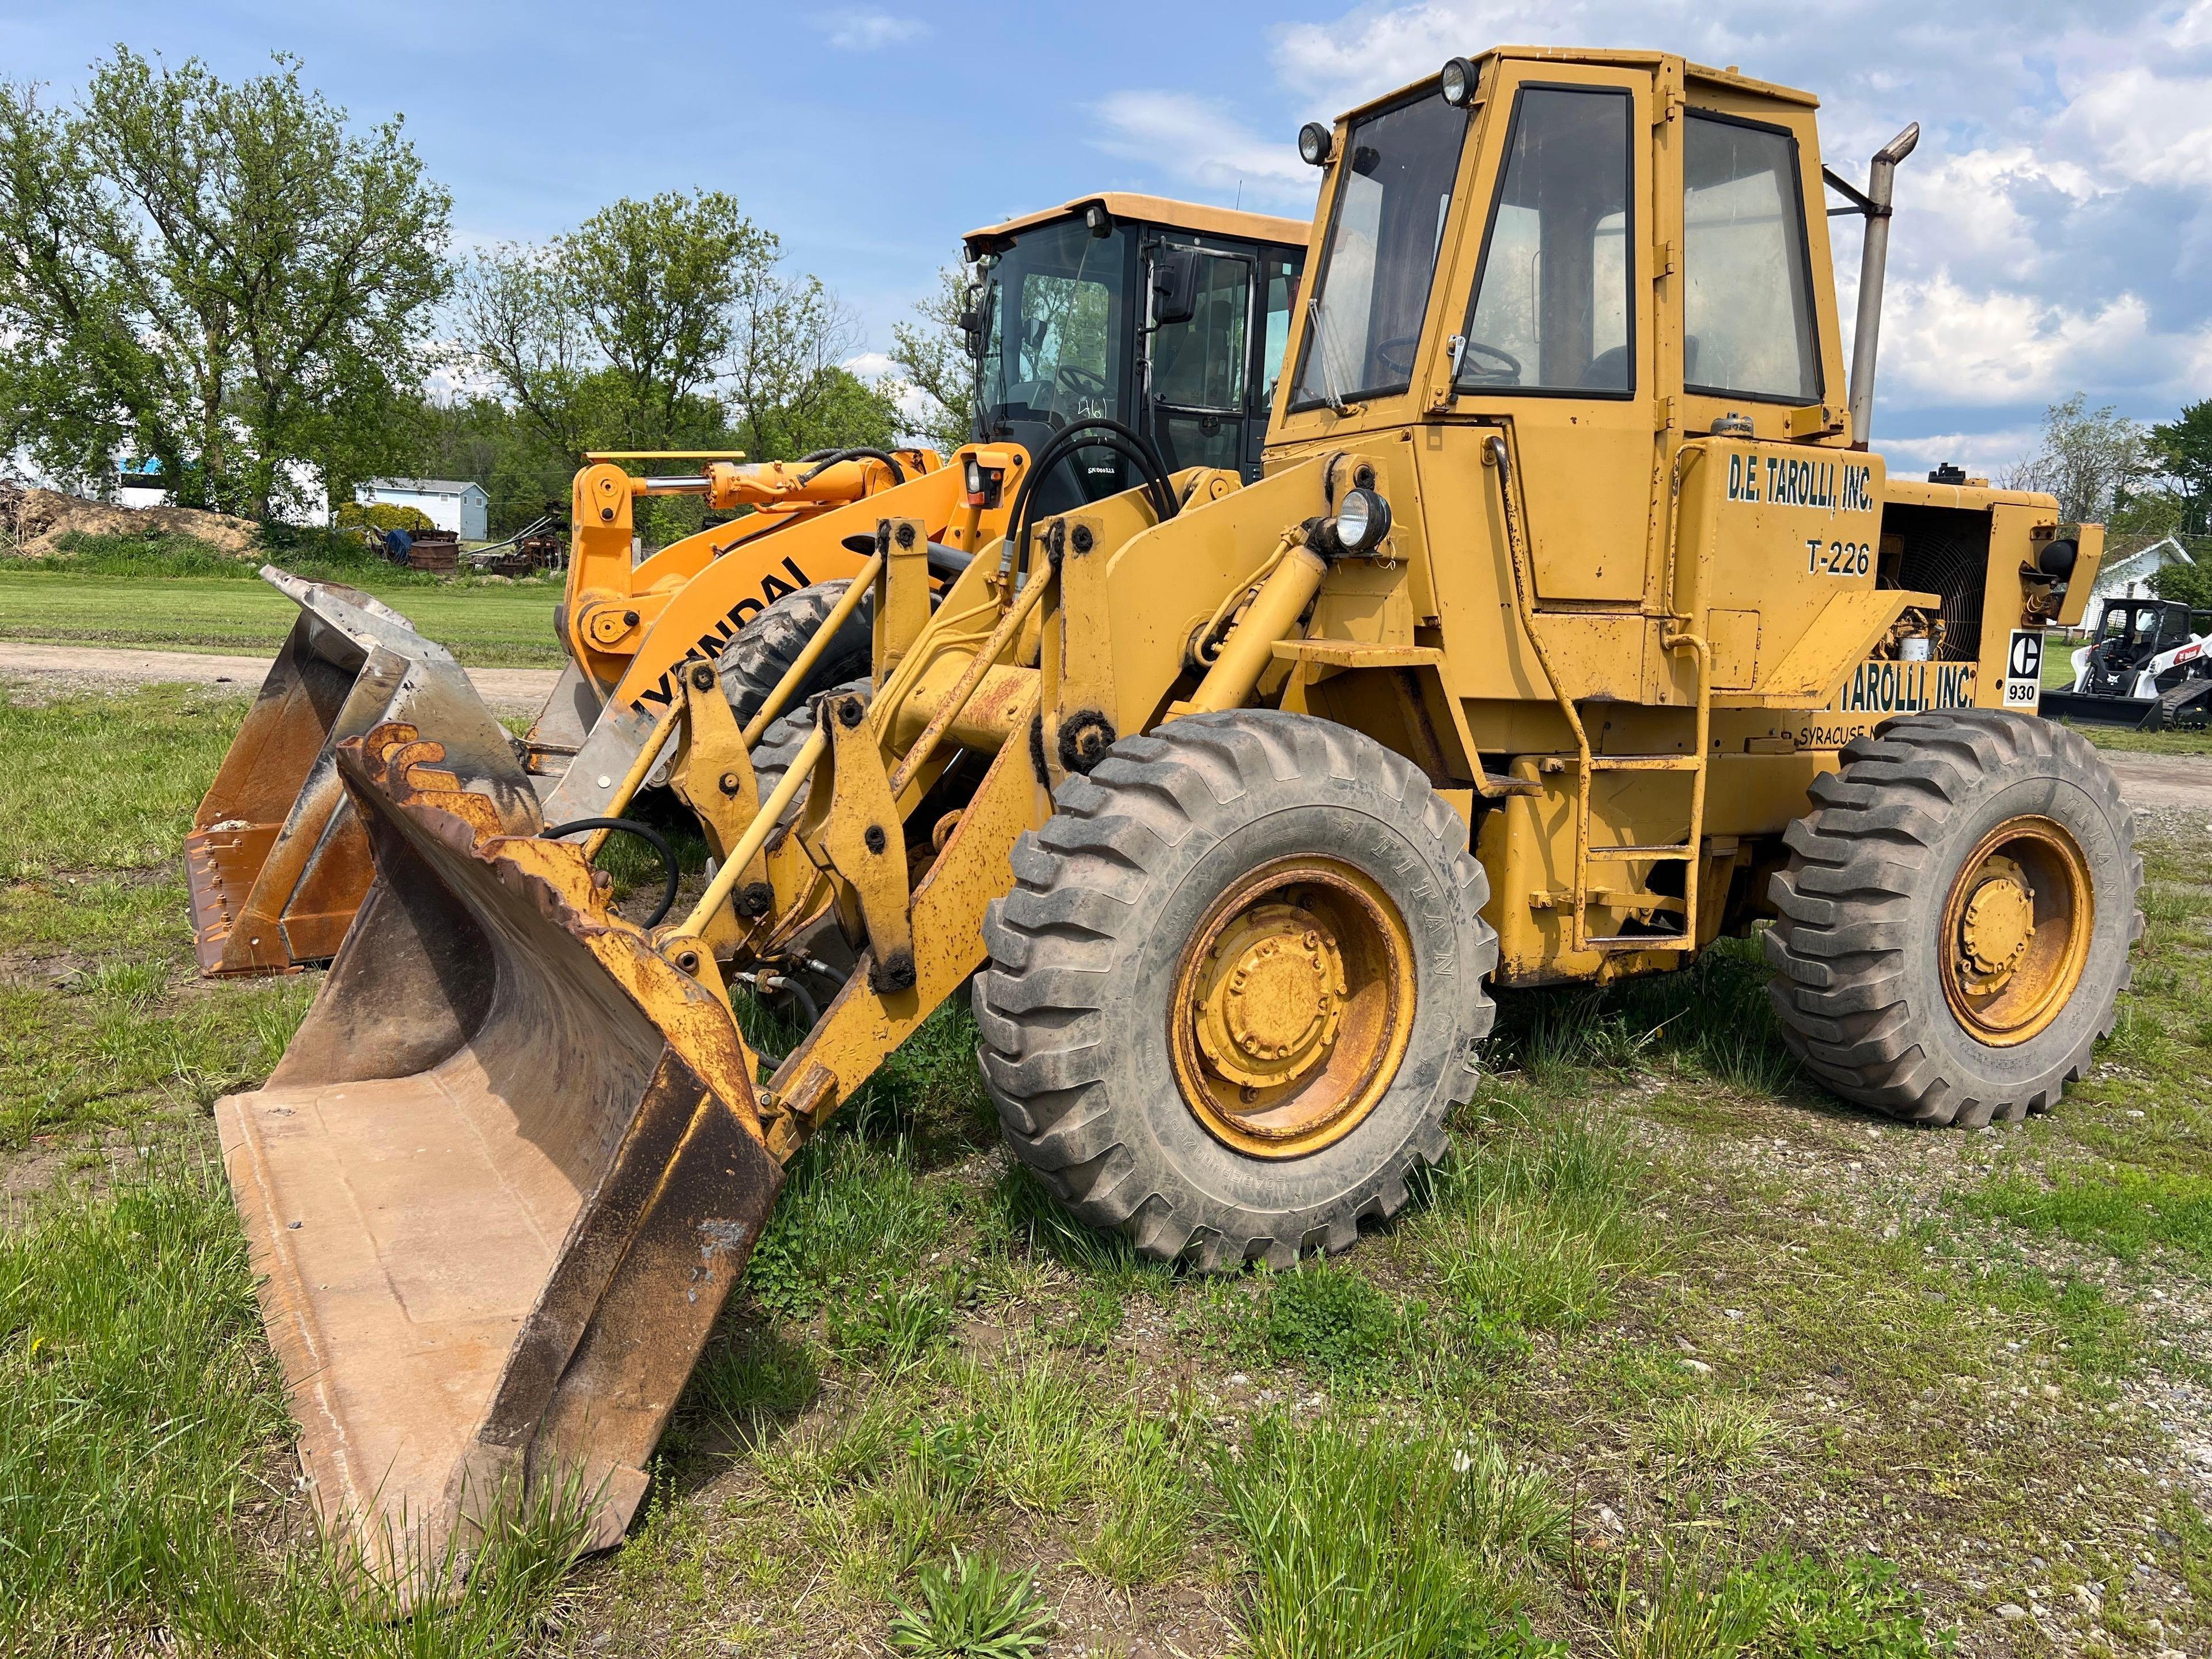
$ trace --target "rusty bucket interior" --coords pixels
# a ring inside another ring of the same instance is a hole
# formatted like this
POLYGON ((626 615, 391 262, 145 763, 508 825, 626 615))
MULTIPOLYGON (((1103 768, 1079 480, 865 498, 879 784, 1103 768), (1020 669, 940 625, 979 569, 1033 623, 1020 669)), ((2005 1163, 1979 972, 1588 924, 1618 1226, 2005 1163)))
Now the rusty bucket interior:
POLYGON ((336 774, 335 746, 387 720, 411 720, 468 748, 507 739, 451 653, 417 633, 405 617, 365 592, 337 584, 307 581, 266 566, 260 574, 301 610, 199 808, 185 847, 197 956, 205 975, 233 975, 283 972, 334 957, 368 890, 374 872, 366 832, 336 774))
POLYGON ((318 1512, 360 1567, 410 1602, 457 1585, 494 1510, 551 1491, 584 1504, 592 1547, 618 1541, 646 1488, 647 1460, 781 1186, 781 1169, 762 1145, 749 1063, 726 1008, 609 910, 576 847, 533 839, 535 801, 511 754, 496 778, 447 770, 443 750, 401 723, 338 745, 339 773, 365 826, 380 878, 307 1018, 266 1086, 218 1103, 220 1135, 318 1512))

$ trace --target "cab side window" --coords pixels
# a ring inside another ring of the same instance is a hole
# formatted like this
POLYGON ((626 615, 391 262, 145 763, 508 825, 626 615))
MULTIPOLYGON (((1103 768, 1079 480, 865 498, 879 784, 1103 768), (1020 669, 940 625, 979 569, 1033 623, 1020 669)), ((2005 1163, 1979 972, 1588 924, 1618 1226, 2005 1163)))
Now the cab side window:
POLYGON ((1820 361, 1814 343, 1809 262, 1796 141, 1786 131, 1691 112, 1685 139, 1685 381, 1691 391, 1796 404, 1819 402, 1822 395, 1820 361))
POLYGON ((1249 349, 1248 329, 1251 266, 1246 258, 1206 254, 1200 258, 1194 310, 1189 320, 1160 326, 1154 348, 1154 394, 1160 402, 1180 408, 1242 411, 1249 349))
POLYGON ((1262 412, 1272 408, 1283 366, 1293 307, 1297 301, 1298 284, 1297 265, 1291 260, 1270 257, 1262 264, 1265 310, 1261 364, 1263 390, 1256 406, 1262 412))

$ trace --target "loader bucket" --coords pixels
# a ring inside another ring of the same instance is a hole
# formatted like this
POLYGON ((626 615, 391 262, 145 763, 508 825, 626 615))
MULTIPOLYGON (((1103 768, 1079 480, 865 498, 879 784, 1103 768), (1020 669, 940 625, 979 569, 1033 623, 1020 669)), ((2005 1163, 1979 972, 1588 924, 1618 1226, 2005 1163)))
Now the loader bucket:
POLYGON ((2081 723, 2141 727, 2154 718, 2159 709, 2155 700, 2101 696, 2060 690, 2043 690, 2037 711, 2046 719, 2064 719, 2081 723))
POLYGON ((592 1547, 618 1542, 647 1486, 649 1455, 778 1192, 782 1170, 762 1143, 750 1064, 727 1009, 609 909, 578 847, 532 838, 536 809, 511 755, 495 791, 402 723, 339 743, 336 764, 373 849, 378 879, 307 1017, 265 1086, 217 1103, 224 1160, 256 1266, 264 1320, 281 1363, 313 1502, 350 1563, 408 1604, 456 1588, 495 1512, 530 1495, 585 1504, 592 1547))
POLYGON ((407 619, 364 592, 337 584, 309 582, 264 566, 261 575, 300 605, 301 611, 198 811, 185 851, 197 952, 203 973, 219 976, 281 972, 334 956, 368 888, 373 872, 367 837, 335 772, 334 746, 386 720, 408 720, 435 731, 456 750, 507 745, 506 735, 448 652, 417 634, 407 619))

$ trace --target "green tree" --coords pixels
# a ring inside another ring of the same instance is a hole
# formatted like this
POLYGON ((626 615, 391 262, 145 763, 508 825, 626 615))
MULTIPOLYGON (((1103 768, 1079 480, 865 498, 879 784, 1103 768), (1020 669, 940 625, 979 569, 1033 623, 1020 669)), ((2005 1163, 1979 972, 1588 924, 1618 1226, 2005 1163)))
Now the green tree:
POLYGON ((2089 410, 2085 395, 2079 392, 2046 410, 2039 453, 2010 468, 2004 481, 2008 487, 2043 491, 2058 498, 2061 517, 2070 523, 2103 520, 2134 485, 2154 471, 2142 424, 2121 416, 2112 406, 2089 410))
POLYGON ((2212 534, 2212 398, 2185 406, 2176 422, 2153 425, 2149 440, 2160 468, 2173 483, 2181 505, 2180 530, 2193 535, 2212 534))
POLYGON ((2212 568, 2203 563, 2185 563, 2178 562, 2161 568, 2151 576, 2148 585, 2154 594, 2161 599, 2182 600, 2194 610, 2212 610, 2212 568))
POLYGON ((439 404, 423 403, 409 410, 404 425, 408 459, 403 471, 411 475, 475 480, 489 495, 488 525, 495 537, 512 534, 548 513, 563 526, 568 522, 574 461, 568 453, 550 445, 527 415, 497 397, 479 395, 439 404))
POLYGON ((183 501, 265 516, 292 488, 290 463, 308 463, 338 498, 389 454, 388 417, 419 380, 429 314, 447 290, 448 195, 428 180, 396 115, 363 135, 349 131, 346 112, 302 86, 299 61, 279 55, 275 71, 232 85, 192 58, 173 70, 118 46, 73 109, 46 108, 35 88, 0 83, 0 330, 13 339, 0 379, 0 434, 52 474, 82 485, 102 477, 125 453, 156 457, 183 501))
MULTIPOLYGON (((477 262, 463 292, 464 349, 544 444, 573 467, 592 449, 737 447, 758 459, 789 458, 822 447, 892 443, 899 422, 894 398, 841 367, 857 341, 850 315, 818 279, 784 272, 779 240, 746 218, 734 198, 716 191, 617 201, 545 246, 503 247, 477 262)), ((657 530, 682 527, 686 503, 655 501, 648 508, 657 530)))
POLYGON ((2118 491, 2106 522, 2108 531, 2113 535, 2145 535, 2161 538, 2183 529, 2187 503, 2176 490, 2155 488, 2139 491, 2118 491))
POLYGON ((735 332, 727 397, 732 428, 747 453, 759 459, 791 459, 823 448, 859 446, 887 447, 896 441, 900 420, 895 398, 841 366, 859 343, 859 331, 849 312, 817 277, 786 276, 771 269, 742 296, 735 332))
POLYGON ((975 413, 975 368, 964 320, 971 305, 970 286, 962 268, 956 265, 939 269, 938 290, 916 306, 912 319, 894 325, 892 359, 906 384, 921 394, 927 402, 916 430, 946 453, 973 440, 975 413))
POLYGON ((708 447, 721 435, 722 416, 712 391, 727 369, 742 300, 771 276, 776 246, 725 193, 700 191, 617 201, 545 246, 506 246, 478 259, 465 288, 460 309, 464 349, 551 446, 577 462, 592 448, 708 447))

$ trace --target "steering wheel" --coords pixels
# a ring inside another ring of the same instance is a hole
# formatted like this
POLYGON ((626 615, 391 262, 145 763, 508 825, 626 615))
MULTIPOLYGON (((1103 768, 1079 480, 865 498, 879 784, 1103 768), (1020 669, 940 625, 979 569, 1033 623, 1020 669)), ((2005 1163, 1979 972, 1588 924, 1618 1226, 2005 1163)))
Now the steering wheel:
POLYGON ((1058 366, 1055 379, 1080 395, 1102 398, 1108 395, 1108 384, 1103 377, 1075 365, 1069 364, 1058 366))
POLYGON ((1517 357, 1498 347, 1469 337, 1462 341, 1460 360, 1462 374, 1466 374, 1468 356, 1477 356, 1489 360, 1498 366, 1493 368, 1480 368, 1474 372, 1481 379, 1492 384, 1518 384, 1524 367, 1517 357))
POLYGON ((1377 343, 1372 349, 1375 360, 1384 370, 1395 376, 1401 376, 1410 380, 1413 371, 1411 348, 1418 344, 1419 335, 1394 337, 1377 343), (1391 354, 1403 348, 1407 354, 1402 361, 1391 354))

